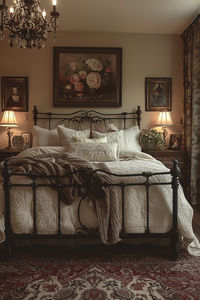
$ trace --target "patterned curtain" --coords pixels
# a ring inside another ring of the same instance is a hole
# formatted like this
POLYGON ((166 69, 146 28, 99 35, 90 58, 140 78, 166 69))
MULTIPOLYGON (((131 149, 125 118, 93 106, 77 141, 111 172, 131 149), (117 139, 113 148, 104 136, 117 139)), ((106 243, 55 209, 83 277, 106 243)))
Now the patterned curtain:
POLYGON ((188 185, 189 189, 188 194, 191 204, 200 204, 200 15, 198 15, 190 26, 183 32, 182 36, 184 47, 184 117, 185 139, 185 146, 188 153, 188 181, 189 179, 188 185))

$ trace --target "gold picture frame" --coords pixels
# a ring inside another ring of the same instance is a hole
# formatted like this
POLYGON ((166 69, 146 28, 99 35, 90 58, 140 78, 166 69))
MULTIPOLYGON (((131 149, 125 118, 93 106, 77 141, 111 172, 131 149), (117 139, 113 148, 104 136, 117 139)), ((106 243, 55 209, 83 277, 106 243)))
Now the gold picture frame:
POLYGON ((71 107, 120 107, 122 104, 122 98, 121 94, 122 90, 122 48, 94 47, 54 47, 54 100, 53 105, 60 107, 70 106, 71 107))
POLYGON ((150 77, 149 79, 148 76, 145 80, 145 89, 146 93, 145 98, 146 99, 145 104, 145 110, 148 111, 171 111, 172 109, 172 79, 167 77, 168 78, 154 78, 150 77))
POLYGON ((1 87, 2 107, 2 111, 8 110, 17 111, 28 111, 28 77, 2 77, 1 80, 1 87))

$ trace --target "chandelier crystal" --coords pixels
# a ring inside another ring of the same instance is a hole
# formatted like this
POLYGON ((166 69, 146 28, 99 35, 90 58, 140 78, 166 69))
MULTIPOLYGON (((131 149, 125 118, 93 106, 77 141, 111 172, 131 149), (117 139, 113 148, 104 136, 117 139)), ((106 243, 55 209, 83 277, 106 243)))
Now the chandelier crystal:
POLYGON ((4 29, 7 29, 9 32, 9 41, 10 47, 13 47, 13 42, 17 43, 20 48, 27 48, 31 49, 32 47, 40 49, 45 47, 45 43, 49 32, 53 32, 54 38, 55 40, 57 32, 59 14, 56 9, 57 0, 52 0, 53 9, 50 15, 50 20, 48 21, 46 17, 46 9, 41 9, 39 0, 12 0, 12 3, 9 9, 6 5, 6 0, 3 0, 0 6, 0 39, 4 39, 4 29))

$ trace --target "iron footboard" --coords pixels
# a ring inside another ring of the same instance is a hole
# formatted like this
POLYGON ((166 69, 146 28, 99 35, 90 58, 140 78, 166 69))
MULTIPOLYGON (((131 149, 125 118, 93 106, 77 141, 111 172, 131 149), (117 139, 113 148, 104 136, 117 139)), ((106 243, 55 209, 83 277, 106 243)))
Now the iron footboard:
MULTIPOLYGON (((119 186, 121 190, 122 204, 122 220, 120 236, 121 239, 146 238, 166 238, 170 239, 170 251, 172 259, 177 259, 178 253, 178 208, 178 199, 179 177, 180 171, 178 166, 178 162, 174 159, 171 170, 168 172, 159 172, 155 173, 151 172, 145 172, 138 174, 118 175, 102 170, 96 170, 91 173, 91 187, 93 183, 92 180, 93 176, 92 175, 98 172, 103 172, 117 177, 121 177, 121 183, 103 183, 104 186, 119 186), (173 200, 172 208, 172 228, 169 232, 163 233, 153 233, 150 231, 149 208, 150 201, 149 192, 150 187, 157 185, 171 185, 172 189, 172 202, 173 200), (146 191, 146 229, 144 233, 126 233, 125 228, 125 189, 130 186, 144 186, 146 191), (150 177, 158 175, 168 175, 171 174, 171 180, 168 182, 151 182, 150 177), (144 178, 143 182, 124 183, 123 178, 125 177, 129 177, 133 178, 138 176, 144 178)), ((63 234, 61 231, 61 194, 63 187, 71 187, 72 185, 63 184, 58 181, 59 177, 24 174, 12 173, 9 167, 9 163, 7 160, 4 164, 3 173, 3 185, 5 197, 5 228, 6 240, 5 242, 6 252, 8 256, 12 256, 13 244, 14 239, 25 239, 29 238, 34 239, 42 239, 46 238, 50 239, 72 238, 82 238, 95 237, 91 235, 92 236, 76 234, 63 234), (52 184, 48 183, 38 183, 38 178, 47 178, 52 177, 55 181, 53 188, 57 190, 58 196, 58 215, 57 234, 37 234, 37 216, 36 212, 37 200, 37 188, 47 186, 52 188, 52 184), (17 234, 12 231, 11 222, 11 215, 10 192, 13 187, 25 187, 27 186, 31 187, 33 192, 33 232, 26 234, 17 234), (31 183, 12 183, 10 177, 14 175, 19 176, 27 176, 31 179, 31 183)), ((78 217, 80 225, 80 229, 84 231, 90 232, 82 222, 81 219, 81 205, 87 193, 81 199, 78 206, 78 217)), ((80 188, 80 185, 76 186, 80 188)))

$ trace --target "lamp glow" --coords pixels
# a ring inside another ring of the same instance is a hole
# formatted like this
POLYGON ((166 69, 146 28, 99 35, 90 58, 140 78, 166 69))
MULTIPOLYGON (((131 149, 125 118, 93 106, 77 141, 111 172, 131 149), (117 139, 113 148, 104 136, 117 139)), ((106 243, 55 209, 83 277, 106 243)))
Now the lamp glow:
POLYGON ((14 7, 12 5, 10 8, 10 13, 13 14, 14 12, 14 7))
POLYGON ((46 10, 44 8, 42 11, 42 15, 45 20, 46 14, 46 10))
POLYGON ((17 127, 18 125, 16 120, 15 113, 12 111, 4 111, 4 112, 1 123, 0 122, 0 126, 2 126, 7 127, 8 143, 8 147, 10 150, 11 146, 11 138, 13 134, 13 132, 9 129, 12 127, 17 127))
POLYGON ((166 137, 168 133, 168 131, 166 127, 174 125, 173 124, 171 117, 170 112, 162 111, 164 112, 159 112, 158 120, 156 124, 156 126, 162 126, 163 136, 165 144, 166 147, 166 137))
POLYGON ((159 126, 172 126, 173 124, 171 117, 170 112, 159 112, 158 120, 156 125, 159 126))

